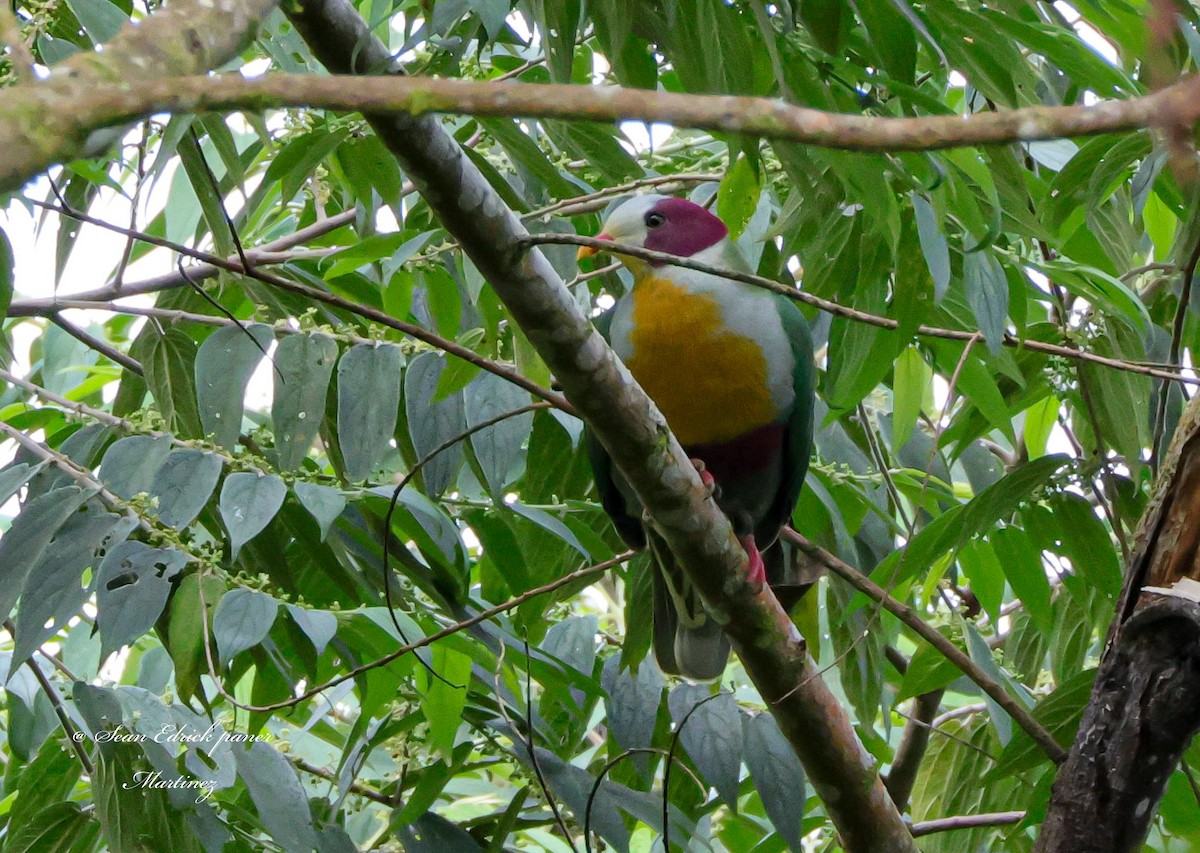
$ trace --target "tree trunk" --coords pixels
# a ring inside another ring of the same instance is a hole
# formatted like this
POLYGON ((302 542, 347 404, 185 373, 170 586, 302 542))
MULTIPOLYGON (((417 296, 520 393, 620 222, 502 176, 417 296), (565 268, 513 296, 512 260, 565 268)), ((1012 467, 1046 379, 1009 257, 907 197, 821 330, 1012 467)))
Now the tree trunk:
POLYGON ((1067 761, 1059 769, 1046 819, 1035 849, 1039 853, 1091 853, 1140 850, 1168 780, 1200 724, 1200 608, 1186 582, 1200 580, 1200 400, 1194 398, 1180 422, 1154 492, 1141 521, 1120 600, 1091 697, 1067 761))

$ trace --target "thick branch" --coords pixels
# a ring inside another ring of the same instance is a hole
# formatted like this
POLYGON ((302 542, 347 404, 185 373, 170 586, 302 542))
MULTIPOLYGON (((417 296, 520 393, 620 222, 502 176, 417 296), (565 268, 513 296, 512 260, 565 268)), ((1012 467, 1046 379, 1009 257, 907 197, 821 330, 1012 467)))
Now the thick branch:
POLYGON ((1200 581, 1200 398, 1193 398, 1179 424, 1138 530, 1123 589, 1090 700, 1068 759, 1058 771, 1048 812, 1035 849, 1042 853, 1139 851, 1171 773, 1200 726, 1200 608, 1192 597, 1166 597, 1153 590, 1169 590, 1181 581, 1200 581))
POLYGON ((79 154, 92 130, 124 123, 118 114, 97 121, 102 109, 81 117, 78 110, 96 93, 116 90, 149 78, 163 80, 176 76, 202 74, 235 57, 254 36, 258 22, 270 12, 278 0, 176 0, 137 25, 128 24, 99 52, 82 52, 53 67, 51 77, 11 87, 0 100, 0 149, 4 154, 0 175, 0 191, 14 189, 51 164, 79 154))
MULTIPOLYGON (((93 74, 86 85, 47 88, 43 83, 17 86, 0 96, 0 125, 0 141, 13 156, 0 167, 0 190, 14 187, 54 162, 72 154, 89 130, 155 114, 222 110, 308 107, 381 114, 405 113, 415 117, 432 112, 595 121, 642 120, 854 151, 927 150, 1088 135, 1151 127, 1190 128, 1200 117, 1200 77, 1193 76, 1151 95, 1085 106, 1033 107, 995 113, 900 118, 839 114, 791 105, 779 99, 687 94, 606 87, 447 79, 373 77, 352 79, 278 73, 249 80, 239 76, 167 78, 169 74, 197 73, 211 66, 182 69, 172 66, 151 81, 137 68, 122 77, 93 74), (44 113, 54 118, 41 128, 20 118, 44 113), (52 125, 59 137, 47 132, 52 125)), ((357 71, 388 67, 384 62, 371 66, 359 61, 357 71)), ((348 64, 336 72, 351 72, 348 64)), ((260 7, 268 0, 252 0, 260 7)))
MULTIPOLYGON (((381 140, 392 150, 429 204, 497 292, 636 491, 714 615, 727 629, 747 670, 806 767, 849 851, 914 851, 912 839, 844 712, 814 670, 798 633, 767 588, 751 588, 744 571, 745 554, 726 519, 702 487, 697 474, 654 406, 593 328, 542 254, 522 243, 528 233, 471 162, 432 117, 367 115, 381 140)), ((307 0, 289 16, 319 59, 335 74, 387 66, 388 55, 347 0, 307 0)))

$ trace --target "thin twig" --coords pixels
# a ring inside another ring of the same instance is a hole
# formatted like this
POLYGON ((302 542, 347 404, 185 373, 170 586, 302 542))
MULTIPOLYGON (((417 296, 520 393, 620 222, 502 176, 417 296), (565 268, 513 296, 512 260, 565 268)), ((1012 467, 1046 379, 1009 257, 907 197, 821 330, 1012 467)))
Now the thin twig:
POLYGON ((1023 811, 1004 812, 957 816, 937 819, 912 824, 912 834, 914 838, 942 832, 982 827, 1012 825, 1025 819, 1027 813, 1023 811))
POLYGON ((111 361, 140 376, 144 375, 142 365, 130 356, 118 350, 106 342, 93 336, 55 312, 49 316, 50 321, 91 349, 103 355, 111 361))
MULTIPOLYGON (((329 689, 379 667, 385 666, 405 655, 513 609, 538 596, 554 591, 577 581, 595 577, 632 558, 638 552, 628 551, 603 562, 578 570, 541 586, 529 590, 503 603, 484 610, 467 619, 457 622, 423 638, 401 647, 378 659, 352 668, 342 674, 291 699, 265 705, 251 705, 239 702, 224 689, 220 681, 214 678, 223 698, 239 709, 256 712, 274 711, 297 705, 329 689)), ((205 623, 203 630, 207 642, 209 631, 205 623)), ((0 428, 6 426, 0 421, 0 428)))
POLYGON ((55 205, 29 198, 30 203, 122 235, 133 233, 141 240, 211 264, 216 267, 240 274, 295 294, 339 308, 413 337, 496 375, 551 403, 563 411, 574 413, 574 409, 563 396, 543 388, 506 365, 486 358, 463 346, 433 333, 417 325, 397 320, 381 310, 362 305, 321 290, 294 282, 275 274, 256 268, 245 270, 238 261, 232 261, 142 232, 135 232, 84 213, 74 211, 64 204, 55 205))
POLYGON ((897 600, 881 587, 843 561, 789 528, 785 528, 782 535, 795 544, 806 554, 822 563, 834 573, 879 604, 936 649, 999 705, 1034 741, 1054 763, 1061 763, 1066 757, 1067 753, 1034 717, 1027 708, 1010 695, 976 663, 944 636, 925 622, 912 607, 897 600))
MULTIPOLYGON (((1172 333, 1168 359, 1170 363, 1181 367, 1182 339, 1187 316, 1190 310, 1192 286, 1197 266, 1200 261, 1200 236, 1196 241, 1182 270, 1181 292, 1172 324, 1172 333)), ((1160 445, 1164 437, 1171 386, 1163 382, 1159 392, 1151 445, 1151 469, 1157 473, 1160 457, 1160 445)))
MULTIPOLYGON (((833 315, 890 330, 900 329, 899 320, 868 313, 831 301, 774 280, 743 272, 711 265, 689 258, 586 236, 549 233, 538 233, 522 238, 521 242, 530 246, 553 244, 584 246, 716 275, 760 287, 833 315)), ((1144 365, 1127 360, 1112 358, 1065 346, 1029 339, 1022 339, 1006 333, 1002 341, 1002 346, 1033 351, 1074 360, 1086 361, 1129 372, 1200 386, 1200 378, 1144 365)), ((980 335, 978 330, 958 330, 920 325, 914 330, 917 335, 951 340, 968 341, 980 335)))
MULTIPOLYGON (((391 521, 401 493, 423 466, 444 451, 475 434, 512 417, 549 407, 550 403, 544 401, 499 414, 479 423, 442 442, 419 460, 402 478, 393 490, 384 519, 382 542, 382 561, 383 583, 386 607, 393 626, 405 644, 410 643, 395 615, 391 594, 389 564, 391 533, 391 521)), ((430 674, 456 690, 465 686, 451 683, 433 669, 431 665, 418 655, 417 659, 430 674)))
MULTIPOLYGON (((527 734, 524 744, 533 769, 564 839, 573 852, 576 849, 557 802, 551 792, 535 750, 535 730, 532 703, 532 690, 531 659, 528 640, 524 639, 523 643, 526 660, 526 708, 526 724, 527 734)), ((501 706, 504 701, 498 696, 501 706)))
POLYGON ((83 746, 84 737, 82 732, 76 728, 66 711, 60 696, 49 679, 32 659, 28 659, 25 664, 33 674, 54 710, 75 753, 80 763, 87 775, 92 776, 96 770, 83 746))

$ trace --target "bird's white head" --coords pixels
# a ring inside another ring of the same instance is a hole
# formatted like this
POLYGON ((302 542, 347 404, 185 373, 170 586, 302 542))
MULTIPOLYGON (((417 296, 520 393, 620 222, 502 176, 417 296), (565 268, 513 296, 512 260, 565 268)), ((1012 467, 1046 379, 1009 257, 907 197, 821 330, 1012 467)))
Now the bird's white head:
MULTIPOLYGON (((690 257, 722 241, 729 232, 722 221, 704 208, 688 200, 662 195, 645 195, 635 197, 619 205, 606 220, 597 239, 690 257)), ((591 256, 602 250, 584 245, 577 254, 580 259, 591 256)))

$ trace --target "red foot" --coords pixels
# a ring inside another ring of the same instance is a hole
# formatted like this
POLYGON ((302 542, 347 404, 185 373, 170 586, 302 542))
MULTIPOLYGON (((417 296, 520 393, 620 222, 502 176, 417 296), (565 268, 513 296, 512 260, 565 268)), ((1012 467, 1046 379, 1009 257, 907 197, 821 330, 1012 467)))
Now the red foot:
POLYGON ((748 558, 747 579, 752 583, 765 584, 766 580, 765 566, 755 543, 753 534, 738 538, 746 551, 748 558))
POLYGON ((700 458, 692 458, 691 461, 695 468, 697 473, 701 479, 702 485, 709 497, 713 497, 717 491, 717 487, 715 479, 711 473, 707 471, 705 463, 700 458))

